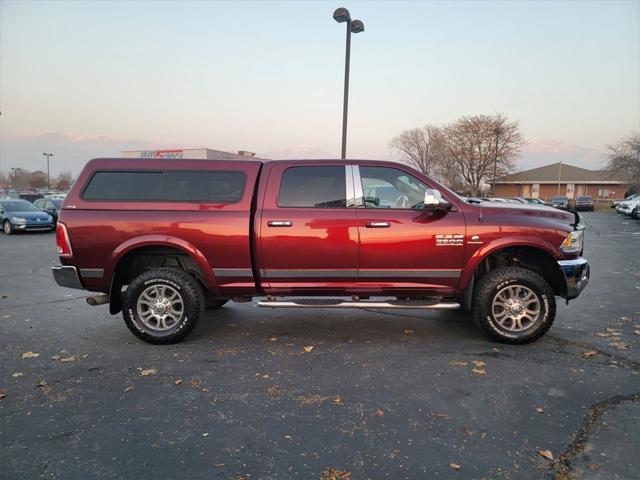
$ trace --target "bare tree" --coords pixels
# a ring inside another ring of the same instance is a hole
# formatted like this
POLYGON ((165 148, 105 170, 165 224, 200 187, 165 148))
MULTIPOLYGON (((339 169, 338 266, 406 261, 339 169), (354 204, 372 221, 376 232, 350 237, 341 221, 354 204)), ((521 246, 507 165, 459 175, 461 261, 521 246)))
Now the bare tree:
POLYGON ((441 132, 439 128, 429 124, 421 128, 417 128, 409 130, 405 130, 399 135, 393 138, 389 143, 390 147, 401 154, 404 161, 422 172, 426 174, 433 174, 437 169, 443 158, 443 152, 444 140, 441 132))
POLYGON ((634 132, 619 141, 615 144, 608 146, 608 169, 617 174, 625 178, 632 180, 636 185, 640 185, 640 132, 634 132))
POLYGON ((29 173, 29 186, 33 188, 41 188, 47 186, 47 174, 40 170, 39 170, 29 173))
POLYGON ((494 132, 496 128, 500 129, 497 157, 497 175, 503 175, 513 169, 513 159, 517 156, 524 141, 517 122, 509 122, 507 118, 499 113, 495 115, 480 115, 463 117, 442 129, 445 142, 445 151, 444 168, 449 167, 458 171, 471 195, 475 197, 479 194, 483 180, 487 178, 492 179, 494 163, 496 156, 496 136, 494 132))
POLYGON ((69 189, 73 182, 73 178, 71 172, 66 171, 59 174, 54 183, 58 190, 65 191, 69 189))

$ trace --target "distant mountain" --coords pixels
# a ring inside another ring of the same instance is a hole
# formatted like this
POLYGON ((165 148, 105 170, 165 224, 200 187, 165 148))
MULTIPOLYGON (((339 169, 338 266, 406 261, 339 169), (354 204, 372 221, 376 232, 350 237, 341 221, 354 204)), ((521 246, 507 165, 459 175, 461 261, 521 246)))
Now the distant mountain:
POLYGON ((103 136, 84 137, 74 138, 68 135, 56 132, 30 136, 10 137, 3 137, 0 141, 0 171, 8 172, 13 167, 31 170, 41 170, 46 171, 46 159, 42 156, 42 152, 51 152, 55 155, 51 158, 50 165, 52 176, 64 171, 71 171, 75 177, 89 159, 100 157, 120 157, 120 150, 133 150, 147 148, 149 143, 139 140, 116 139, 103 136))
POLYGON ((331 153, 319 148, 310 146, 300 147, 287 148, 258 153, 257 156, 264 158, 283 160, 286 159, 327 159, 338 158, 338 155, 331 153))
POLYGON ((525 170, 554 163, 561 161, 576 166, 593 170, 598 170, 606 167, 606 154, 602 151, 582 146, 563 143, 555 140, 547 140, 545 141, 533 141, 528 143, 522 148, 520 157, 515 160, 516 170, 525 170))

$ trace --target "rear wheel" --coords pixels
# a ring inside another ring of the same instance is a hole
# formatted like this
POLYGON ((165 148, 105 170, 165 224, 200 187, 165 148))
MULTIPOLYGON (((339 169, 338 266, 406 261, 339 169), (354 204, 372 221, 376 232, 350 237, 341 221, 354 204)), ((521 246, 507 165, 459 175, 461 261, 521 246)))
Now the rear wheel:
POLYGON ((543 278, 533 271, 518 267, 504 267, 489 272, 479 280, 474 300, 474 318, 483 331, 494 340, 502 343, 517 344, 524 344, 532 342, 543 336, 549 329, 553 323, 556 310, 555 297, 553 291, 543 278))
POLYGON ((6 235, 10 235, 14 233, 13 227, 9 220, 5 220, 5 221, 3 224, 3 231, 6 235))
POLYGON ((189 274, 179 269, 169 268, 156 268, 144 272, 131 281, 123 295, 123 317, 128 328, 139 338, 148 343, 155 344, 166 344, 177 343, 189 334, 194 327, 204 307, 204 297, 198 282, 189 274))

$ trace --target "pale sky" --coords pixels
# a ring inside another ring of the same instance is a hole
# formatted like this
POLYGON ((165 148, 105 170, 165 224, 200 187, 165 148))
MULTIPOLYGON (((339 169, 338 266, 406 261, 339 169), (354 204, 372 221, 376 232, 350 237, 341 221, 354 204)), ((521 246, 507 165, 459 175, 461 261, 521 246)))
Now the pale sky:
POLYGON ((30 155, 28 138, 61 133, 84 145, 83 153, 92 156, 90 140, 102 137, 115 151, 143 144, 157 147, 202 146, 225 150, 247 149, 261 153, 301 148, 321 149, 333 155, 339 154, 344 60, 344 24, 336 24, 330 15, 337 6, 344 6, 365 23, 366 31, 352 37, 349 157, 387 157, 389 139, 405 128, 450 122, 462 115, 502 113, 519 122, 527 140, 552 140, 599 150, 640 127, 640 1, 500 2, 235 2, 73 1, 23 2, 0 0, 0 170, 30 155))

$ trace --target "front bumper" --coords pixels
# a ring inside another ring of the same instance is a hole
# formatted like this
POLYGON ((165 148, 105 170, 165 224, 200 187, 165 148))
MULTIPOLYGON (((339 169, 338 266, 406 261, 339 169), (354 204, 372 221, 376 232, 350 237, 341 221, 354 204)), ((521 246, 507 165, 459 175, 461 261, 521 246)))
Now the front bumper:
POLYGON ((75 266, 68 266, 58 265, 52 267, 52 272, 54 279, 58 285, 68 288, 80 289, 84 289, 77 270, 75 266))
POLYGON ((565 278, 566 292, 565 300, 570 300, 576 298, 588 284, 590 274, 590 270, 588 262, 586 259, 580 257, 575 259, 558 261, 558 264, 563 272, 565 278))
POLYGON ((19 231, 49 231, 54 229, 54 224, 50 222, 31 222, 27 223, 12 223, 14 230, 19 231))

